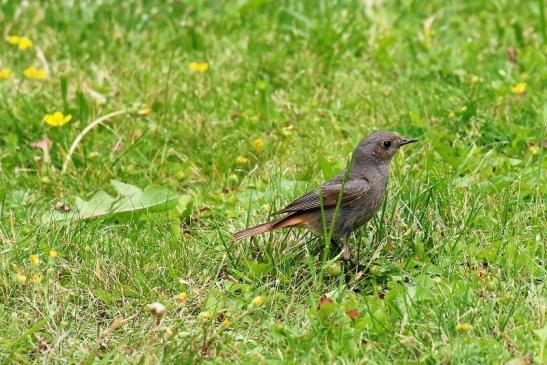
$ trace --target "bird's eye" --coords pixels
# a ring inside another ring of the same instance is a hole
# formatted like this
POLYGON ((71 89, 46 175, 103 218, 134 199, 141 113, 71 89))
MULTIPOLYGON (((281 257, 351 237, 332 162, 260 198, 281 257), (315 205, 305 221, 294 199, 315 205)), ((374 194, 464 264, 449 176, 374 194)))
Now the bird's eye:
POLYGON ((391 142, 389 141, 385 141, 384 140, 383 145, 386 149, 390 147, 391 146, 391 142))

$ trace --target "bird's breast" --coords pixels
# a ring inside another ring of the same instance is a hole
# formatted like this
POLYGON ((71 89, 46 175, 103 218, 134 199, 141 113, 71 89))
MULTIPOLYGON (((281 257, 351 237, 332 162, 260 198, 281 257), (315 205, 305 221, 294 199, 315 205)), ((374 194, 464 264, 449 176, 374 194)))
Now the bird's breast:
POLYGON ((382 184, 372 184, 369 190, 364 196, 354 202, 352 209, 355 215, 354 229, 366 223, 371 219, 382 204, 385 196, 386 188, 386 184, 380 183, 382 184))

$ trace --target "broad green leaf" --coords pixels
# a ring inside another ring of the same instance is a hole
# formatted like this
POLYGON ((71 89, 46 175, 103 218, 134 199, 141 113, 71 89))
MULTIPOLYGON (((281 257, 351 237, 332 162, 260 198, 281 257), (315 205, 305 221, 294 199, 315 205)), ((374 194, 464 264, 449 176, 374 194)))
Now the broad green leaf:
POLYGON ((139 188, 133 185, 128 184, 112 179, 111 183, 116 192, 121 196, 130 196, 141 192, 143 191, 139 188))
POLYGON ((166 211, 175 208, 179 198, 177 194, 168 188, 157 186, 149 186, 143 190, 143 191, 123 198, 112 205, 112 213, 121 213, 136 212, 146 210, 156 209, 160 211, 166 211))
POLYGON ((188 195, 181 195, 178 200, 176 207, 176 209, 179 214, 181 219, 183 219, 188 218, 191 214, 193 206, 193 204, 190 196, 188 195))
POLYGON ((115 198, 111 196, 104 191, 99 191, 93 195, 91 199, 87 201, 77 197, 75 199, 75 208, 73 211, 66 213, 55 211, 44 214, 43 219, 45 223, 60 221, 85 220, 105 216, 112 218, 120 218, 125 216, 144 213, 163 212, 175 209, 177 205, 181 212, 185 214, 189 214, 188 210, 191 210, 190 197, 185 195, 181 196, 169 188, 165 187, 150 185, 143 190, 135 186, 114 180, 112 180, 112 184, 119 196, 115 198))
POLYGON ((90 218, 107 214, 116 200, 109 195, 103 191, 97 191, 88 202, 78 197, 74 200, 76 200, 77 215, 82 219, 90 218))
POLYGON ((317 309, 317 313, 321 319, 325 319, 338 308, 338 304, 334 303, 324 303, 318 311, 317 309))

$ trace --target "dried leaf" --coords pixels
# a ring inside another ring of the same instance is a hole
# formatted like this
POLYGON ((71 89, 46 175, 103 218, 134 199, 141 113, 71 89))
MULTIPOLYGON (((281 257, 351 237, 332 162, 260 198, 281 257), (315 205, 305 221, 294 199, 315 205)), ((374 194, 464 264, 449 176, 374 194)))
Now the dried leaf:
POLYGON ((123 316, 120 315, 120 316, 115 317, 113 321, 111 323, 108 329, 104 331, 101 335, 101 338, 103 338, 107 337, 110 333, 114 331, 118 328, 123 324, 124 320, 123 316))
POLYGON ((317 306, 317 310, 320 311, 325 304, 333 304, 334 302, 332 299, 325 295, 321 295, 317 306))
POLYGON ((201 355, 204 357, 210 357, 212 355, 210 349, 209 344, 207 343, 205 344, 204 344, 201 351, 201 355))
POLYGON ((357 319, 360 315, 360 312, 356 309, 353 309, 346 311, 346 314, 353 320, 357 319))
POLYGON ((504 365, 529 365, 532 363, 531 358, 530 356, 527 356, 523 357, 517 357, 512 359, 505 363, 507 364, 504 365))
POLYGON ((507 49, 507 57, 510 62, 514 64, 517 64, 518 62, 518 52, 516 48, 511 47, 507 49))
POLYGON ((54 206, 54 209, 60 211, 67 213, 72 211, 72 208, 66 204, 61 202, 57 202, 54 206))
POLYGON ((37 333, 34 334, 38 342, 38 348, 40 352, 45 353, 43 352, 48 352, 50 349, 50 347, 48 343, 37 333))
POLYGON ((148 304, 147 307, 152 316, 156 317, 156 324, 160 323, 166 311, 166 307, 162 304, 158 302, 153 302, 155 303, 148 304))
POLYGON ((31 142, 30 146, 34 148, 41 149, 42 151, 42 160, 45 164, 49 164, 51 161, 49 152, 52 145, 52 141, 47 138, 49 137, 45 136, 44 136, 42 140, 31 142))

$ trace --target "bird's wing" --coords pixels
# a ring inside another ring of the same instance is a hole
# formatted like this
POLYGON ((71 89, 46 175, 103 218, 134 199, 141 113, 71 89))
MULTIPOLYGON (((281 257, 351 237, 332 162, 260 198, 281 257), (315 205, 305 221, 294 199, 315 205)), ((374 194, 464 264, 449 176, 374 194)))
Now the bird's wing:
MULTIPOLYGON (((322 198, 323 208, 335 207, 337 203, 342 185, 342 181, 331 181, 331 182, 324 184, 320 189, 311 191, 292 202, 284 208, 276 213, 293 213, 299 211, 305 211, 315 209, 319 209, 321 206, 321 201, 320 194, 322 194, 322 198)), ((345 183, 343 195, 341 201, 341 205, 352 201, 364 195, 370 189, 370 182, 366 179, 359 179, 353 178, 345 183)))

